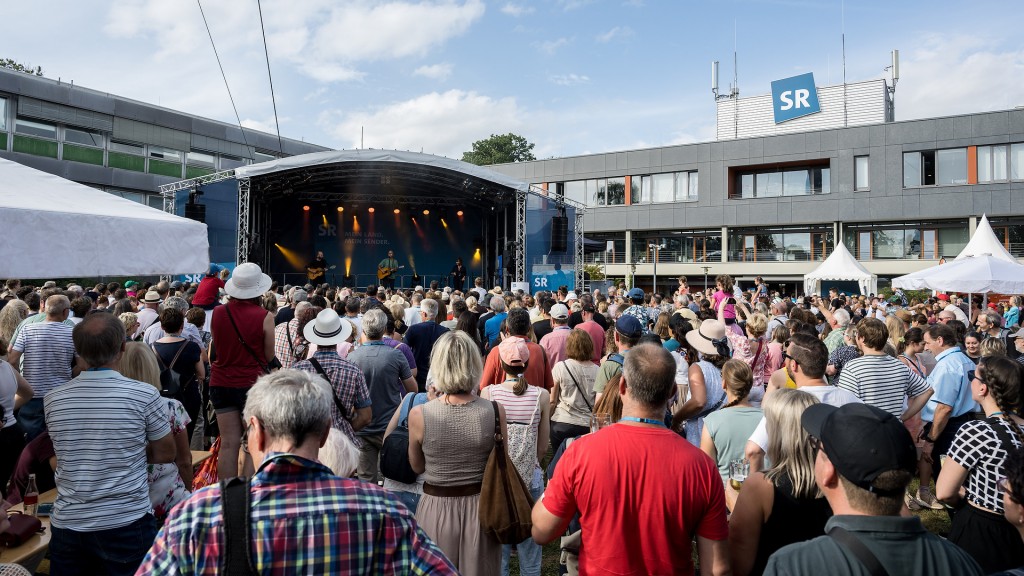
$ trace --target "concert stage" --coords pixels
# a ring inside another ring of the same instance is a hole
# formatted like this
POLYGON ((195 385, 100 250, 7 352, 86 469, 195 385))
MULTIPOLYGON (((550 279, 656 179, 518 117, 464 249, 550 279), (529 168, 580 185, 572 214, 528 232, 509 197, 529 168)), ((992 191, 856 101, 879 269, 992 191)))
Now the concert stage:
POLYGON ((497 284, 509 288, 512 281, 529 282, 533 290, 565 284, 574 289, 582 280, 582 206, 485 168, 428 154, 382 150, 352 150, 323 152, 284 158, 162 186, 166 211, 189 217, 205 216, 210 237, 211 261, 229 265, 247 261, 255 262, 280 283, 305 283, 305 267, 320 250, 333 269, 327 271, 328 283, 362 288, 377 283, 376 266, 392 249, 401 268, 395 285, 407 288, 436 280, 445 287, 456 258, 461 257, 468 271, 467 288, 478 275, 488 288, 497 284))

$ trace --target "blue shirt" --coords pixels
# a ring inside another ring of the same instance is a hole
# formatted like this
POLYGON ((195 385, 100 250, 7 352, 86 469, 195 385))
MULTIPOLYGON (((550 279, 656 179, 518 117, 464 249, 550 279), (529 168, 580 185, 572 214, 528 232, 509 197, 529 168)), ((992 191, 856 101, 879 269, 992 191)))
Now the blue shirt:
POLYGON ((508 317, 506 312, 496 314, 485 322, 485 335, 487 343, 493 343, 499 335, 501 323, 508 317))
POLYGON ((941 353, 936 358, 936 365, 928 376, 927 381, 935 391, 921 412, 922 419, 926 422, 933 422, 936 405, 940 403, 953 407, 950 417, 956 417, 977 410, 977 405, 972 397, 970 383, 967 376, 967 372, 975 369, 974 363, 957 347, 952 347, 941 353))

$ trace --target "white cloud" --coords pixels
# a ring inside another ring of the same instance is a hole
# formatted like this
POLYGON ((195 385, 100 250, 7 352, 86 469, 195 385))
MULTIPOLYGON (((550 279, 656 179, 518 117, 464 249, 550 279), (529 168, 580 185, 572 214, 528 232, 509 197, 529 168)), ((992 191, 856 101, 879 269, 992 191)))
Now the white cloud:
MULTIPOLYGON (((277 126, 273 116, 261 119, 243 118, 241 122, 243 127, 272 134, 277 134, 277 126)), ((288 137, 285 128, 291 119, 287 117, 282 117, 278 119, 282 127, 282 137, 288 137)), ((293 135, 289 137, 298 137, 293 135)))
POLYGON ((963 35, 928 35, 916 44, 923 47, 908 54, 904 52, 900 67, 902 72, 895 96, 897 120, 942 116, 990 110, 1010 109, 1024 104, 1024 84, 1020 80, 1024 75, 1024 52, 1013 42, 1011 50, 995 45, 986 37, 963 35))
POLYGON ((470 149, 471 143, 492 134, 516 131, 521 125, 521 113, 514 98, 493 98, 470 91, 450 90, 442 93, 433 92, 408 100, 364 111, 346 114, 340 111, 330 111, 321 115, 320 121, 326 130, 339 139, 342 147, 351 148, 359 146, 361 129, 365 127, 365 146, 373 148, 416 150, 460 159, 462 153, 470 149))
POLYGON ((607 43, 617 38, 627 38, 633 36, 633 30, 628 27, 616 26, 606 32, 597 36, 596 41, 603 43, 607 43))
POLYGON ((501 13, 515 17, 526 15, 533 13, 536 10, 531 6, 526 6, 521 4, 517 4, 509 2, 504 5, 501 9, 501 13))
POLYGON ((436 80, 446 80, 452 73, 453 69, 453 65, 449 63, 438 63, 440 64, 428 65, 424 65, 419 67, 414 71, 414 75, 420 76, 436 80))
POLYGON ((562 7, 564 11, 568 12, 591 4, 595 0, 558 0, 558 4, 562 7))
POLYGON ((536 42, 532 45, 539 50, 549 55, 555 54, 560 48, 569 44, 570 39, 563 37, 557 39, 540 42, 536 42))
POLYGON ((590 81, 589 77, 585 75, 578 75, 574 73, 567 74, 549 75, 549 80, 556 85, 565 86, 569 86, 587 83, 590 81))

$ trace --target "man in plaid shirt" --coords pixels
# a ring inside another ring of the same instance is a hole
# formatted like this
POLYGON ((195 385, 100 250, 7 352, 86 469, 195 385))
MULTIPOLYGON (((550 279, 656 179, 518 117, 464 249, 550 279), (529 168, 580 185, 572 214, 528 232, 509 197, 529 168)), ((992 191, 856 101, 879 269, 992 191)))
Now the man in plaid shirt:
POLYGON ((275 326, 275 355, 281 363, 283 368, 290 368, 300 359, 305 356, 306 348, 299 331, 300 315, 313 306, 307 301, 301 301, 295 307, 295 317, 275 326))
POLYGON ((332 309, 325 309, 319 313, 315 320, 307 323, 303 330, 304 338, 317 349, 309 359, 296 362, 293 368, 307 372, 320 374, 331 386, 334 398, 332 413, 332 426, 344 433, 357 447, 361 449, 362 443, 355 433, 369 424, 372 418, 372 404, 364 374, 360 368, 353 363, 341 358, 337 352, 336 346, 348 339, 352 332, 352 324, 341 318, 332 309))
POLYGON ((254 573, 268 575, 325 574, 458 574, 454 567, 417 524, 412 514, 385 490, 357 480, 338 478, 316 460, 319 448, 324 445, 331 423, 331 391, 322 379, 305 372, 285 369, 260 378, 249 392, 244 413, 246 436, 242 444, 257 462, 263 462, 248 483, 251 499, 249 515, 250 550, 227 549, 221 484, 206 487, 172 510, 136 575, 214 575, 223 573, 226 554, 247 554, 254 573))

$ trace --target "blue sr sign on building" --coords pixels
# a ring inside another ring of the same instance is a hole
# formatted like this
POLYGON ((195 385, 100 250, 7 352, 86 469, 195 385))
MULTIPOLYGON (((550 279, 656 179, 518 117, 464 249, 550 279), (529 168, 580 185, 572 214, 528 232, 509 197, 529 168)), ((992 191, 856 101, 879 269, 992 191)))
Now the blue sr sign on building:
POLYGON ((772 90, 774 121, 778 124, 796 118, 819 112, 820 107, 812 72, 771 82, 772 90))

